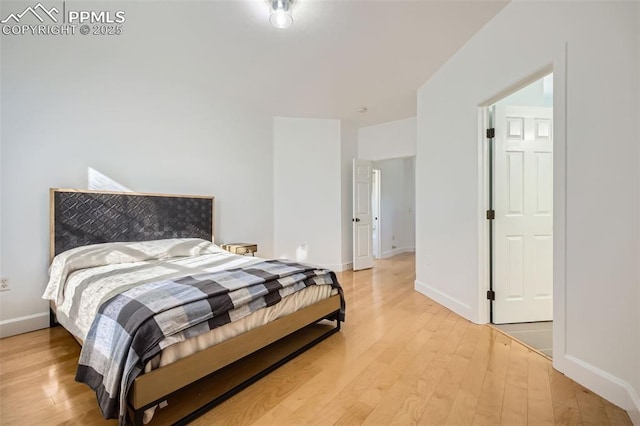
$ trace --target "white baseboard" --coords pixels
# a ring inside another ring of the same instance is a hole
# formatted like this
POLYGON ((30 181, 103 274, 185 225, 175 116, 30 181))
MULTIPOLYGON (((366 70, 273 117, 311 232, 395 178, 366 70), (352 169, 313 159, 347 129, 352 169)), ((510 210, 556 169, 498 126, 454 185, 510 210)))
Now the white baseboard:
POLYGON ((347 263, 342 263, 339 268, 335 269, 334 271, 342 272, 343 271, 352 270, 353 268, 353 263, 351 262, 345 262, 347 263))
POLYGON ((416 291, 430 298, 461 316, 467 319, 471 320, 472 316, 471 307, 467 304, 425 283, 416 280, 414 287, 416 291))
POLYGON ((353 262, 345 262, 347 263, 335 264, 316 264, 316 265, 329 270, 336 272, 340 272, 348 270, 351 270, 353 266, 353 262))
POLYGON ((631 419, 632 423, 636 426, 640 426, 640 397, 634 389, 629 386, 630 390, 628 394, 627 407, 626 409, 631 419))
POLYGON ((568 377, 607 400, 627 411, 634 425, 640 426, 640 398, 637 392, 629 383, 574 356, 567 354, 560 357, 554 356, 554 365, 560 371, 568 377))
POLYGON ((415 247, 407 247, 403 248, 399 248, 387 251, 382 252, 382 254, 381 258, 385 259, 391 257, 404 253, 413 252, 415 252, 415 247))
POLYGON ((49 327, 49 312, 36 314, 0 321, 0 338, 7 337, 28 332, 49 327))

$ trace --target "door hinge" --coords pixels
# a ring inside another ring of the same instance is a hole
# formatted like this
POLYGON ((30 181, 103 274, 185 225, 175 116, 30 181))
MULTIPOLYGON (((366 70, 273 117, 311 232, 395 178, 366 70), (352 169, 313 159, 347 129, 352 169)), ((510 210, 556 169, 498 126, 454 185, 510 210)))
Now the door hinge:
POLYGON ((487 300, 495 301, 495 292, 492 290, 488 290, 487 293, 487 300))
POLYGON ((486 131, 486 137, 490 139, 495 137, 495 128, 488 128, 486 131))
POLYGON ((494 220, 495 218, 495 210, 491 209, 486 211, 486 216, 487 220, 494 220))

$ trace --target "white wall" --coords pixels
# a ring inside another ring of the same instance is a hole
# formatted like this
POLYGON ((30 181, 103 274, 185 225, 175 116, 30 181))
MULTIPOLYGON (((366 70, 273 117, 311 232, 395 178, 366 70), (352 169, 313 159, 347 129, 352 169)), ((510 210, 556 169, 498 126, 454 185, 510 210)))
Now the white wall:
POLYGON ((414 157, 404 158, 404 208, 406 221, 409 225, 405 227, 405 246, 415 252, 415 239, 416 235, 415 230, 415 170, 416 158, 414 157))
POLYGON ((342 174, 342 263, 341 270, 347 270, 352 268, 353 256, 353 227, 352 223, 353 209, 353 159, 357 157, 357 147, 358 129, 352 124, 342 121, 341 124, 341 152, 342 174))
POLYGON ((548 75, 520 89, 496 103, 501 105, 518 106, 553 107, 553 92, 552 88, 553 84, 553 75, 548 75))
MULTIPOLYGON (((48 326, 48 305, 41 298, 47 279, 49 236, 49 187, 85 188, 88 167, 92 167, 136 191, 212 195, 216 197, 216 238, 219 242, 235 240, 258 242, 259 255, 273 255, 272 136, 272 117, 251 109, 240 100, 226 99, 211 91, 208 82, 216 78, 216 69, 199 69, 184 61, 172 59, 165 54, 167 38, 176 36, 167 30, 158 35, 155 21, 139 20, 118 39, 79 36, 62 39, 36 36, 2 37, 1 62, 1 201, 2 207, 0 228, 2 276, 10 279, 12 290, 0 293, 0 336, 48 326)), ((179 50, 186 56, 202 55, 202 50, 183 42, 179 50)))
POLYGON ((416 136, 417 128, 416 117, 412 117, 406 119, 394 121, 372 126, 363 127, 358 130, 358 157, 361 159, 374 161, 395 158, 410 157, 416 155, 416 136))
MULTIPOLYGON (((637 375, 635 389, 636 393, 640 394, 640 355, 636 358, 638 363, 637 368, 637 375)), ((637 337, 637 345, 640 349, 640 309, 637 309, 636 312, 638 328, 637 337)), ((640 424, 640 410, 634 411, 634 415, 633 419, 636 425, 640 424)), ((640 306, 640 285, 637 285, 637 293, 638 306, 640 306)), ((637 67, 637 81, 640 81, 640 66, 637 67)), ((638 99, 640 99, 640 84, 637 84, 636 88, 638 95, 638 99)), ((640 7, 637 7, 637 19, 640 23, 640 7)), ((640 276, 640 258, 637 259, 638 273, 640 276)), ((638 57, 640 58, 640 43, 638 43, 637 50, 638 57)), ((637 120, 638 130, 638 134, 640 134, 640 120, 637 120)), ((638 29, 638 38, 640 38, 640 29, 638 29)), ((638 178, 640 181, 640 172, 638 178)), ((638 230, 640 233, 640 226, 638 230)))
MULTIPOLYGON (((5 276, 3 272, 2 262, 3 258, 2 251, 3 242, 2 226, 3 206, 2 187, 3 187, 2 183, 5 179, 2 164, 3 164, 2 157, 3 149, 4 131, 4 127, 1 120, 2 114, 2 103, 0 99, 0 277, 4 278, 5 276)), ((2 69, 2 56, 0 53, 0 73, 2 69)), ((0 77, 0 98, 2 91, 2 81, 0 77)), ((1 302, 0 300, 0 322, 1 320, 1 302)), ((0 338, 2 335, 0 333, 0 338)))
MULTIPOLYGON (((640 356, 637 357, 638 363, 638 372, 637 376, 635 389, 637 393, 640 393, 640 356)), ((637 309, 636 311, 638 327, 638 333, 637 344, 640 349, 640 309, 637 309)), ((640 424, 640 412, 636 412, 635 415, 634 420, 636 424, 640 424)), ((640 286, 637 286, 638 294, 638 306, 640 306, 640 286)), ((637 81, 640 81, 640 65, 637 70, 637 81)), ((640 84, 637 84, 637 89, 638 97, 640 100, 640 84)), ((638 7, 637 18, 640 23, 640 7, 638 7)), ((640 58, 640 43, 638 43, 637 49, 638 53, 638 57, 640 58)), ((637 121, 638 127, 638 132, 640 135, 640 120, 637 121)), ((640 271, 640 257, 637 262, 639 271, 640 271)), ((640 37, 640 28, 638 31, 638 37, 640 37)), ((640 228, 638 231, 640 232, 640 228)))
MULTIPOLYGON (((635 389, 637 393, 640 393, 640 356, 637 357, 638 363, 638 372, 635 389)), ((638 326, 638 346, 640 349, 640 309, 636 310, 638 326)), ((636 413, 634 420, 636 424, 640 424, 640 413, 636 413)), ((638 306, 640 306, 640 286, 637 286, 638 295, 638 306)), ((638 66, 637 73, 637 81, 640 81, 640 66, 638 66)), ((640 100, 640 84, 637 84, 636 90, 637 88, 638 97, 640 100)), ((640 7, 638 7, 637 16, 638 22, 640 22, 640 7)), ((640 43, 638 43, 637 50, 639 59, 640 57, 640 43)), ((637 262, 638 266, 639 274, 640 276, 640 257, 637 262)), ((640 120, 637 121, 638 127, 638 132, 640 135, 640 120)), ((640 29, 638 29, 638 36, 640 39, 640 29)), ((640 173, 638 177, 640 181, 640 173)), ((640 232, 640 228, 638 231, 640 232)))
POLYGON ((282 257, 316 264, 333 269, 340 269, 342 264, 342 195, 341 132, 340 121, 336 120, 275 117, 273 121, 273 156, 274 253, 276 257, 282 257))
POLYGON ((414 173, 414 157, 378 161, 374 162, 373 167, 380 170, 381 182, 381 213, 380 232, 381 258, 387 258, 398 254, 415 250, 415 207, 414 184, 415 180, 414 173))
MULTIPOLYGON (((554 252, 554 297, 565 302, 557 309, 565 311, 554 320, 562 339, 560 353, 554 352, 554 366, 614 402, 636 413, 640 406, 640 347, 638 327, 639 247, 640 147, 638 82, 639 78, 639 4, 631 2, 512 2, 480 31, 418 91, 417 225, 417 271, 416 288, 474 321, 480 321, 479 260, 478 238, 480 225, 478 171, 478 106, 532 74, 552 64, 562 73, 566 62, 566 84, 554 73, 556 104, 556 140, 566 140, 566 158, 556 150, 554 191, 558 194, 566 193, 566 211, 556 216, 554 252)), ((556 197, 554 206, 562 205, 556 197)))

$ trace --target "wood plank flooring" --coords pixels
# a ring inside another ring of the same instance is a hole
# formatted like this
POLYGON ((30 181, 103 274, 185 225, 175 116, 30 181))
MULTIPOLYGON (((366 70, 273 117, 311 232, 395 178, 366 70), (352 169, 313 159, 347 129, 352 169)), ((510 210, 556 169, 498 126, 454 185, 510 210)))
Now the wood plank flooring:
MULTIPOLYGON (((377 262, 373 270, 339 273, 347 300, 347 320, 341 331, 196 420, 194 425, 302 425, 404 425, 415 424, 448 425, 632 425, 626 412, 606 401, 554 370, 548 360, 489 327, 475 325, 413 290, 414 255, 405 254, 377 262)), ((57 327, 0 340, 0 425, 61 424, 103 425, 117 422, 102 420, 93 392, 73 380, 80 347, 67 332, 57 327)))

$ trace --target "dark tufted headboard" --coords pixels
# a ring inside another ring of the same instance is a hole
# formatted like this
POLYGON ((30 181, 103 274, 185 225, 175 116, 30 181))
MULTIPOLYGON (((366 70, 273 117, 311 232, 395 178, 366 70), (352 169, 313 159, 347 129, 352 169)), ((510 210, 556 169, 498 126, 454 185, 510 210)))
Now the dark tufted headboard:
POLYGON ((96 191, 52 188, 50 192, 50 252, 51 260, 57 254, 76 247, 107 242, 156 240, 168 238, 185 238, 190 237, 201 238, 213 241, 214 225, 214 197, 96 191))

